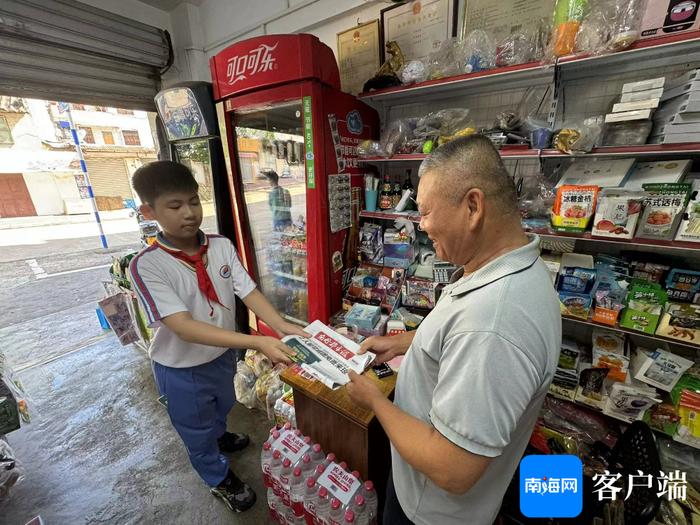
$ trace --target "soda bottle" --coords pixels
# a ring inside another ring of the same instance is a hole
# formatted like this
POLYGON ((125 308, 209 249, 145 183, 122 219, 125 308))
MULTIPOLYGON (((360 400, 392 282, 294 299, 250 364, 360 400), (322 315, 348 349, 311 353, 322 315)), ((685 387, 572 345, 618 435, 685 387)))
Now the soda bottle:
POLYGON ((363 494, 365 501, 367 512, 368 521, 370 525, 377 525, 378 498, 372 481, 366 481, 363 486, 363 494))
POLYGON ((313 525, 316 515, 317 491, 315 477, 309 477, 306 481, 303 500, 304 514, 306 519, 307 525, 313 525))
POLYGON ((354 524, 356 523, 355 519, 355 515, 353 511, 351 510, 347 510, 344 517, 345 524, 354 524))
POLYGON ((272 481, 270 475, 270 466, 272 459, 273 452, 271 446, 271 445, 268 441, 263 444, 261 455, 261 466, 263 474, 264 480, 264 485, 267 487, 272 487, 272 481))
POLYGON ((281 452, 277 450, 273 451, 272 459, 270 465, 270 475, 274 492, 277 496, 281 495, 280 489, 279 478, 280 471, 282 467, 282 459, 281 452))
POLYGON ((331 504, 328 522, 329 522, 329 525, 343 525, 344 510, 341 503, 337 498, 332 498, 331 504))
POLYGON ((290 506, 290 485, 292 473, 292 469, 291 460, 285 458, 282 463, 282 467, 280 470, 279 479, 281 495, 284 505, 290 506))
POLYGON ((364 495, 358 494, 351 503, 349 507, 355 514, 355 523, 358 525, 368 525, 369 521, 368 522, 367 510, 364 495))
POLYGON ((329 517, 330 511, 330 507, 331 503, 327 489, 325 487, 321 487, 318 492, 317 500, 316 505, 316 518, 315 523, 327 525, 329 517))
POLYGON ((304 516, 304 504, 303 506, 305 487, 301 468, 296 467, 293 471, 290 483, 290 504, 295 516, 304 516))

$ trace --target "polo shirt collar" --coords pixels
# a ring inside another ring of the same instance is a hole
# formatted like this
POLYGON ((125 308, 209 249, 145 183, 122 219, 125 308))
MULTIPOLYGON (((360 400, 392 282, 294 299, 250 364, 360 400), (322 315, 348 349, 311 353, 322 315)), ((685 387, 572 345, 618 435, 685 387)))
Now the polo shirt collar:
MULTIPOLYGON (((157 240, 158 244, 170 251, 182 251, 177 248, 167 241, 162 232, 157 233, 157 240)), ((197 233, 200 246, 208 244, 208 238, 201 229, 197 233)))
POLYGON ((517 249, 504 254, 473 273, 463 280, 464 268, 458 269, 452 277, 452 282, 449 294, 453 296, 462 295, 487 285, 509 275, 516 273, 528 268, 534 264, 540 255, 539 245, 540 241, 538 235, 532 235, 528 244, 517 249))

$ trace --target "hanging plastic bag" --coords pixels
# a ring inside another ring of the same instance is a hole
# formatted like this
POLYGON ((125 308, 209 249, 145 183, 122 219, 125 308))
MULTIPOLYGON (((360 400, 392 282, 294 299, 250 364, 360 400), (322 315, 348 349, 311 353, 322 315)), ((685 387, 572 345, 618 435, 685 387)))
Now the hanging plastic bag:
POLYGON ((257 351, 248 349, 246 352, 244 360, 246 365, 248 365, 253 372, 255 376, 259 377, 273 368, 271 361, 263 354, 257 351))
POLYGON ((591 3, 590 10, 583 20, 576 38, 575 52, 597 55, 625 50, 641 37, 641 24, 646 6, 646 0, 599 0, 591 3))
POLYGON ((553 142, 554 147, 563 153, 572 154, 578 154, 590 152, 597 145, 602 133, 604 122, 604 116, 596 116, 577 121, 566 122, 554 137, 553 142))
POLYGON ((587 10, 588 4, 588 0, 556 0, 553 22, 553 33, 549 43, 547 54, 548 61, 553 62, 556 58, 568 55, 574 53, 576 38, 587 10))
POLYGON ((454 38, 444 40, 439 49, 429 55, 427 60, 428 72, 428 76, 431 80, 444 78, 457 75, 464 72, 462 65, 464 63, 462 42, 454 38))
POLYGON ((380 142, 380 150, 385 156, 393 156, 405 142, 413 137, 413 131, 416 125, 418 119, 414 118, 404 118, 392 121, 382 135, 380 142))
POLYGON ((462 44, 464 60, 463 71, 466 73, 474 73, 491 69, 495 67, 496 63, 496 46, 491 36, 483 30, 475 29, 466 38, 462 44))
POLYGON ((256 377, 252 369, 248 364, 239 362, 237 365, 236 375, 234 377, 234 388, 236 400, 245 406, 246 408, 251 409, 255 407, 257 399, 256 390, 256 377))
POLYGON ((0 438, 0 505, 9 497, 10 488, 23 481, 24 477, 24 469, 21 464, 16 458, 15 454, 12 448, 4 439, 0 438))

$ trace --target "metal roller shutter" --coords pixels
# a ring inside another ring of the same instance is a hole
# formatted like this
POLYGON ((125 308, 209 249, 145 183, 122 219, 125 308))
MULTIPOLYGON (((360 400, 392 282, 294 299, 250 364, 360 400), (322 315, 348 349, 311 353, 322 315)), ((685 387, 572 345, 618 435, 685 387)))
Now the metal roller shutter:
POLYGON ((75 1, 65 0, 1 0, 0 6, 0 93, 5 95, 107 105, 133 109, 154 110, 153 98, 159 89, 160 71, 171 63, 172 53, 168 32, 75 1))

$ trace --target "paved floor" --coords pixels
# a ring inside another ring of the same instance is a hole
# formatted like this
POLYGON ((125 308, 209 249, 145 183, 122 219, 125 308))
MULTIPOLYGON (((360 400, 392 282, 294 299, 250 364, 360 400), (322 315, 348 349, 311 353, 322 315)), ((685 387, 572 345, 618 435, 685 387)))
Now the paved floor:
POLYGON ((97 237, 77 237, 66 240, 34 239, 25 231, 26 244, 0 247, 0 346, 32 397, 33 422, 6 436, 26 469, 26 479, 12 490, 10 498, 0 505, 0 525, 21 525, 39 513, 48 525, 79 524, 266 524, 267 513, 259 466, 259 448, 270 427, 262 413, 236 406, 229 417, 229 428, 250 432, 254 445, 231 459, 234 469, 258 491, 259 502, 250 512, 234 515, 215 500, 190 466, 184 448, 157 399, 147 356, 133 347, 121 347, 113 334, 101 330, 93 312, 100 296, 100 281, 108 279, 107 268, 112 255, 138 246, 135 232, 117 233, 109 238, 112 248, 108 254, 97 248, 97 237), (40 279, 27 261, 34 259, 48 277, 40 279))

